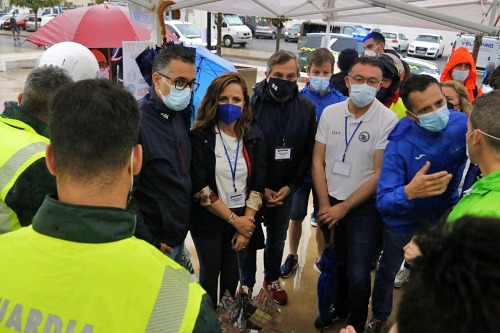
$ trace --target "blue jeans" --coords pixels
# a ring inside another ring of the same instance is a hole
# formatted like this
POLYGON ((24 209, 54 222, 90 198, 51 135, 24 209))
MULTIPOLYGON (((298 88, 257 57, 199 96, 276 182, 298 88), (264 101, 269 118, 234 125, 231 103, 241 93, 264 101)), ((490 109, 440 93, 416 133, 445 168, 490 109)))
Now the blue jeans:
POLYGON ((399 270, 404 257, 403 247, 411 240, 413 234, 398 234, 391 231, 386 227, 384 227, 384 242, 383 253, 377 270, 375 274, 375 279, 372 297, 372 307, 373 317, 380 320, 386 321, 390 315, 392 310, 394 278, 399 270))
MULTIPOLYGON (((270 208, 265 206, 264 217, 264 223, 266 227, 266 239, 264 251, 264 280, 269 282, 274 281, 279 279, 281 273, 280 268, 289 222, 290 213, 292 201, 290 195, 281 206, 270 208)), ((255 277, 256 269, 256 251, 252 251, 248 250, 245 256, 241 270, 242 278, 242 284, 249 287, 253 287, 256 281, 255 277)))
POLYGON ((293 195, 292 200, 292 206, 290 215, 290 219, 298 221, 306 218, 309 199, 310 194, 312 189, 313 197, 313 202, 314 212, 316 214, 318 205, 317 198, 314 191, 313 187, 312 178, 310 172, 308 172, 303 183, 297 190, 293 195))
POLYGON ((166 252, 165 255, 167 256, 178 263, 180 263, 180 262, 182 258, 184 247, 184 242, 181 243, 181 244, 176 247, 174 247, 172 252, 170 253, 166 252))
MULTIPOLYGON (((375 200, 373 199, 353 209, 336 225, 334 239, 338 264, 337 275, 337 288, 334 292, 334 308, 340 313, 348 313, 348 324, 353 325, 357 332, 363 332, 368 314, 368 307, 371 290, 371 264, 376 245, 376 235, 382 226, 380 216, 375 206, 375 200)), ((331 197, 329 202, 333 205, 342 202, 331 197)), ((325 234, 325 238, 329 239, 327 228, 323 225, 322 229, 325 234)))

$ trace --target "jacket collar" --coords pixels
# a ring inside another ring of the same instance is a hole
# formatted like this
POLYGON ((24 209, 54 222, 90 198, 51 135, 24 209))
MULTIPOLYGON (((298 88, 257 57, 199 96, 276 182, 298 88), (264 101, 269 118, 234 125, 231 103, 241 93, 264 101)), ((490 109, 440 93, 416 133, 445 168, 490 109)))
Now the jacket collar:
POLYGON ((48 124, 47 124, 35 117, 31 115, 26 111, 22 109, 23 108, 19 106, 11 105, 6 108, 2 114, 6 118, 15 119, 21 121, 25 123, 29 126, 38 134, 47 138, 50 138, 50 132, 48 124))
POLYGON ((132 237, 135 231, 136 215, 123 209, 111 207, 104 207, 82 206, 69 204, 58 201, 56 197, 47 196, 40 208, 34 217, 32 224, 35 231, 48 236, 68 241, 83 243, 104 243, 117 241, 132 237))

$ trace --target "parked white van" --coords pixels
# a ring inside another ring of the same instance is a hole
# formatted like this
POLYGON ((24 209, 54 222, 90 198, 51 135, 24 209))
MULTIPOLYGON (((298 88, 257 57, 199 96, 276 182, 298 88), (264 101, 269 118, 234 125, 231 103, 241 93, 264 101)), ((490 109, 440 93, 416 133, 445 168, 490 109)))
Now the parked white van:
MULTIPOLYGON (((222 45, 226 47, 231 47, 235 44, 239 44, 243 48, 246 44, 246 43, 252 40, 252 33, 249 27, 245 25, 239 16, 234 14, 223 14, 222 27, 222 45)), ((216 28, 216 24, 214 24, 213 27, 213 36, 216 36, 217 32, 216 28)), ((218 15, 214 14, 212 19, 214 23, 216 23, 217 23, 217 16, 218 15)))
POLYGON ((26 7, 14 7, 7 13, 11 15, 15 14, 16 16, 21 15, 21 16, 26 15, 32 14, 35 12, 31 9, 26 7))
MULTIPOLYGON (((496 66, 500 64, 500 43, 498 37, 488 37, 482 37, 482 42, 479 50, 478 57, 476 63, 476 68, 484 69, 489 62, 493 62, 496 66)), ((465 47, 472 53, 474 45, 475 36, 473 35, 465 34, 461 35, 459 34, 456 39, 452 44, 452 50, 450 56, 456 48, 461 47, 465 47)))
MULTIPOLYGON (((207 43, 203 41, 202 32, 201 28, 194 24, 190 22, 178 20, 165 20, 165 27, 171 32, 186 46, 191 46, 202 45, 206 47, 207 43)), ((217 40, 213 40, 211 46, 212 49, 216 49, 217 40)))

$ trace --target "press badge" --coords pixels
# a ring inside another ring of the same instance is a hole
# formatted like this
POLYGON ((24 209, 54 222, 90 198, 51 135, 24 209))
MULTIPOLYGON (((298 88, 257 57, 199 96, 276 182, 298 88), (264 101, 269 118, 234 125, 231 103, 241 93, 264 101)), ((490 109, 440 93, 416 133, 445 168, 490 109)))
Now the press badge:
POLYGON ((227 207, 230 208, 237 208, 245 206, 245 194, 242 192, 230 192, 226 194, 227 202, 227 207))
POLYGON ((292 149, 291 147, 281 146, 277 146, 279 147, 275 147, 275 160, 278 161, 283 161, 290 160, 292 159, 291 152, 292 154, 292 149))
POLYGON ((335 160, 334 163, 332 172, 336 174, 339 174, 345 176, 349 176, 352 165, 352 163, 349 163, 343 162, 339 160, 335 160))

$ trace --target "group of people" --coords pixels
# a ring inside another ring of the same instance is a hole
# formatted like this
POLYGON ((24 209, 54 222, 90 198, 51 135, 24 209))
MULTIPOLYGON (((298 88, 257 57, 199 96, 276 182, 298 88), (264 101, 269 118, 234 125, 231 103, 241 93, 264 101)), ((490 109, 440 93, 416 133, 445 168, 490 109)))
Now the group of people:
MULTIPOLYGON (((336 282, 329 314, 317 317, 313 325, 322 329, 346 318, 349 332, 382 333, 392 309, 393 284, 404 258, 413 263, 412 280, 401 303, 397 321, 400 333, 427 329, 411 318, 418 309, 429 312, 429 302, 413 302, 421 293, 437 293, 428 297, 443 305, 456 295, 425 289, 427 282, 437 283, 435 273, 466 250, 474 254, 474 242, 484 238, 480 253, 489 259, 473 257, 464 269, 474 269, 476 258, 487 269, 498 270, 498 220, 461 218, 466 215, 500 217, 495 204, 499 200, 500 148, 499 93, 492 92, 470 104, 483 91, 475 85, 476 71, 470 54, 457 49, 442 74, 460 82, 449 86, 427 75, 411 76, 397 55, 383 52, 385 44, 375 32, 365 37, 365 48, 375 54, 359 57, 355 50, 344 50, 339 57, 340 74, 334 75, 335 60, 329 49, 319 48, 308 57, 309 82, 299 91, 297 83, 300 73, 296 54, 281 50, 269 57, 264 79, 253 87, 252 95, 241 75, 228 71, 212 81, 191 125, 192 93, 197 87, 194 49, 175 46, 162 49, 153 60, 150 91, 138 103, 122 88, 99 78, 99 54, 79 46, 66 53, 67 42, 49 48, 29 75, 18 105, 9 106, 0 118, 0 215, 0 328, 29 331, 59 329, 87 332, 150 331, 185 332, 220 332, 214 309, 225 292, 253 294, 256 281, 257 250, 264 249, 264 288, 276 303, 284 306, 289 300, 280 278, 289 277, 298 265, 297 251, 311 190, 313 194, 318 258, 329 242, 336 248, 336 282), (199 284, 190 277, 189 257, 184 242, 190 230, 200 263, 199 284), (455 204, 445 227, 426 237, 418 234, 447 215, 455 204), (382 251, 372 291, 370 277, 372 262, 382 251), (281 265, 288 233, 290 253, 281 265), (373 316, 366 326, 370 296, 373 316), (464 86, 469 104, 461 101, 464 86), (452 242, 464 236, 463 246, 452 242)), ((484 332, 497 332, 498 306, 487 313, 454 307, 441 321, 440 331, 457 331, 450 318, 459 313, 468 319, 466 326, 481 324, 484 332)), ((462 298, 468 296, 469 281, 483 278, 479 269, 472 278, 460 268, 454 267, 464 277, 462 298)), ((497 289, 498 276, 491 272, 488 286, 497 289)), ((448 289, 459 285, 451 278, 445 278, 448 289)), ((475 288, 475 301, 486 291, 475 288)), ((493 304, 485 297, 485 308, 493 304)))

